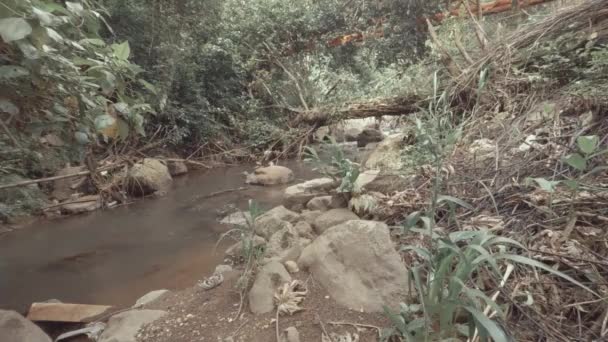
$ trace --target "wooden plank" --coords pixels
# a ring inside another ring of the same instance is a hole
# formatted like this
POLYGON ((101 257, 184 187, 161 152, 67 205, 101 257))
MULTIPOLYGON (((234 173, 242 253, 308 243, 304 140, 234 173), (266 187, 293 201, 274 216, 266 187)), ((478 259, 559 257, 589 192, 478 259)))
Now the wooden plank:
POLYGON ((56 303, 33 303, 28 313, 27 318, 33 321, 62 322, 69 322, 73 323, 84 322, 92 322, 94 318, 108 312, 113 307, 109 306, 97 305, 78 304, 56 303))

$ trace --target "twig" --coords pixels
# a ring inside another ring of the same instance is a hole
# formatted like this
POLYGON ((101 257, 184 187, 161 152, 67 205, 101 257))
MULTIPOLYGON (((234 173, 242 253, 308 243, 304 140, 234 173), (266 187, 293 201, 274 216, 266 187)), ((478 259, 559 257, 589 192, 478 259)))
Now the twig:
POLYGON ((211 167, 203 163, 187 159, 180 159, 171 158, 167 159, 162 159, 168 162, 183 162, 183 163, 195 165, 200 166, 205 168, 210 169, 211 167))
MULTIPOLYGON (((91 175, 91 171, 82 171, 75 173, 66 175, 56 176, 44 178, 33 180, 23 181, 15 183, 10 184, 0 185, 0 190, 11 188, 18 187, 47 182, 69 178, 91 175)), ((97 172, 110 170, 124 165, 122 164, 114 164, 98 169, 97 172)))
POLYGON ((563 258, 580 261, 590 263, 606 266, 608 266, 608 262, 605 262, 597 260, 591 260, 577 257, 563 254, 544 251, 532 249, 528 249, 528 251, 545 254, 547 255, 551 255, 563 258))
POLYGON ((275 321, 276 333, 276 338, 277 342, 281 342, 280 340, 279 323, 279 308, 277 305, 275 321))
POLYGON ((70 204, 82 203, 95 202, 99 201, 102 198, 88 199, 83 199, 81 198, 73 201, 63 202, 56 204, 52 205, 42 208, 43 211, 46 211, 53 208, 59 207, 70 204))
POLYGON ((323 334, 328 337, 329 340, 333 342, 328 332, 327 331, 323 322, 318 314, 315 314, 315 316, 321 327, 323 334))
POLYGON ((377 326, 367 324, 363 324, 348 322, 328 322, 328 324, 335 325, 349 325, 355 327, 360 327, 374 329, 377 331, 379 336, 381 336, 381 332, 382 332, 381 328, 377 326))

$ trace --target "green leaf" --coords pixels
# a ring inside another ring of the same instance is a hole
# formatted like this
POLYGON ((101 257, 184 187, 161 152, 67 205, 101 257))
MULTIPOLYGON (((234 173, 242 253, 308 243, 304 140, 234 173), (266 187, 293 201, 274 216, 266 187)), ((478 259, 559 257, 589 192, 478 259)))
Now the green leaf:
POLYGON ((25 20, 21 18, 7 18, 5 19, 0 19, 0 35, 5 42, 7 43, 25 38, 32 33, 32 28, 30 24, 25 20))
POLYGON ((577 139, 577 144, 579 148, 584 154, 589 155, 593 153, 597 148, 599 144, 599 137, 594 135, 590 136, 579 136, 577 139))
POLYGON ((26 69, 22 67, 9 65, 7 66, 0 66, 0 79, 10 79, 27 76, 31 73, 26 69))
POLYGON ((83 145, 85 145, 89 143, 89 139, 87 134, 83 132, 76 132, 75 134, 75 138, 77 142, 83 145))
POLYGON ((50 38, 59 43, 63 42, 63 37, 56 31, 50 28, 46 28, 47 33, 50 38))
POLYGON ((486 316, 484 313, 473 307, 465 306, 464 309, 468 311, 474 318, 479 325, 478 328, 479 330, 484 329, 492 338, 496 342, 508 342, 509 340, 506 335, 502 328, 499 327, 498 324, 486 316))
POLYGON ((586 286, 567 275, 544 264, 536 260, 519 255, 507 254, 495 254, 493 257, 498 260, 499 259, 503 259, 510 260, 517 263, 539 268, 551 273, 571 282, 573 284, 578 286, 599 297, 599 295, 595 292, 586 286))
POLYGON ((25 57, 32 60, 40 58, 40 55, 39 50, 27 41, 23 40, 16 43, 25 57))
POLYGON ((103 47, 107 44, 101 39, 90 38, 88 39, 83 39, 79 41, 80 44, 85 45, 89 44, 92 45, 100 47, 103 47))
POLYGON ((101 132, 102 131, 111 126, 115 125, 116 121, 117 120, 113 117, 107 114, 106 114, 101 115, 96 117, 94 122, 96 130, 101 132))
POLYGON ((41 26, 52 26, 55 22, 55 16, 49 12, 40 9, 35 7, 33 7, 33 14, 37 17, 39 21, 41 26))
POLYGON ((578 153, 574 153, 574 154, 567 155, 563 160, 569 165, 574 168, 580 171, 584 171, 585 170, 587 166, 587 162, 585 158, 579 154, 578 153))
POLYGON ((469 204, 462 200, 452 196, 444 195, 440 195, 437 199, 437 203, 448 202, 454 203, 459 205, 470 210, 473 210, 473 207, 469 204))
POLYGON ((143 79, 139 79, 139 83, 143 85, 146 89, 155 95, 159 95, 158 94, 156 87, 152 84, 143 79))
POLYGON ((127 61, 130 55, 130 46, 128 41, 126 41, 120 44, 114 44, 113 43, 112 48, 114 52, 114 56, 120 60, 127 61))
POLYGON ((81 3, 76 2, 72 2, 66 1, 65 3, 67 8, 69 11, 78 15, 81 15, 84 10, 84 9, 81 3))

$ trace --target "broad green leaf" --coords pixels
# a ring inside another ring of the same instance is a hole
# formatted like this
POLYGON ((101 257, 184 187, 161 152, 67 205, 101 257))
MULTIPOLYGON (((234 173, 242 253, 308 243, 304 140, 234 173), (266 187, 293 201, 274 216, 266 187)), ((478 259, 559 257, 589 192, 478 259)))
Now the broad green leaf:
POLYGON ((0 35, 5 42, 7 43, 25 38, 32 33, 32 28, 30 24, 25 20, 21 18, 6 18, 4 19, 0 19, 0 35))
POLYGON ((492 338, 496 342, 509 342, 509 340, 502 328, 498 326, 498 324, 489 318, 482 312, 475 308, 470 306, 465 306, 464 309, 468 311, 472 315, 479 325, 478 326, 478 330, 484 329, 492 338))
POLYGON ((104 114, 96 117, 94 122, 96 130, 106 136, 110 137, 114 137, 118 134, 116 125, 117 127, 116 119, 110 115, 104 114))
POLYGON ((120 103, 116 103, 112 106, 114 106, 115 110, 121 114, 125 115, 129 115, 130 113, 131 112, 128 104, 123 102, 118 102, 120 103))
POLYGON ((27 59, 31 59, 32 60, 40 58, 40 55, 39 50, 27 41, 26 40, 22 40, 22 41, 17 42, 17 44, 23 54, 27 59))
POLYGON ((124 61, 128 60, 128 59, 130 55, 130 46, 128 41, 126 41, 120 44, 114 44, 113 43, 112 48, 114 52, 114 56, 120 60, 124 60, 124 61))
POLYGON ((587 166, 587 162, 585 158, 579 154, 578 153, 574 153, 574 154, 567 155, 563 160, 569 165, 574 168, 580 171, 584 171, 585 170, 587 166))
POLYGON ((594 135, 590 136, 581 136, 577 138, 577 144, 579 148, 584 154, 589 155, 593 153, 597 149, 599 142, 599 137, 594 135))
POLYGON ((31 73, 26 69, 22 67, 9 65, 7 66, 0 66, 0 79, 10 79, 27 76, 31 73))
POLYGON ((75 134, 75 138, 77 142, 83 145, 85 145, 89 143, 89 138, 87 134, 83 132, 76 132, 75 134))
POLYGON ((80 44, 85 45, 89 44, 92 45, 100 47, 103 47, 107 44, 101 39, 90 38, 88 39, 83 39, 79 41, 80 44))
POLYGON ((119 118, 117 121, 118 131, 118 138, 122 140, 124 140, 127 138, 128 138, 130 130, 129 126, 127 122, 119 118))
POLYGON ((63 37, 56 31, 50 28, 46 28, 48 36, 55 41, 59 43, 63 42, 63 37))
POLYGON ((67 8, 69 11, 78 15, 81 15, 84 10, 84 9, 81 3, 75 2, 66 1, 65 3, 67 8))
POLYGON ((39 21, 41 26, 52 26, 55 22, 56 17, 52 14, 49 12, 43 10, 36 7, 33 7, 33 13, 39 21))

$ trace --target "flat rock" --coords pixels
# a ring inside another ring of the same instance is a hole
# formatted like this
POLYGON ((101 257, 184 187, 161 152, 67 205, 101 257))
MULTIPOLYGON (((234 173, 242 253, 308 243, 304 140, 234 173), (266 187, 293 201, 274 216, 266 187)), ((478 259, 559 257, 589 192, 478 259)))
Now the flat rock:
POLYGON ((44 333, 39 327, 16 312, 14 311, 0 310, 0 341, 7 342, 52 342, 51 338, 44 333))
POLYGON ((318 178, 294 185, 287 188, 284 193, 284 199, 286 207, 292 207, 299 204, 304 205, 314 197, 326 195, 330 191, 338 185, 337 182, 330 178, 318 178))
POLYGON ((220 222, 222 224, 230 225, 247 226, 248 223, 251 219, 251 215, 247 212, 239 211, 234 213, 230 214, 223 218, 220 222))
POLYGON ((98 316, 107 313, 112 308, 111 306, 95 305, 62 303, 33 303, 28 312, 27 318, 33 321, 64 322, 70 323, 85 322, 91 322, 98 316))
POLYGON ((318 217, 314 222, 313 227, 316 233, 320 235, 321 234, 328 229, 339 224, 352 220, 358 220, 359 218, 357 215, 348 209, 333 209, 324 213, 318 217))
POLYGON ((255 314, 263 314, 271 312, 274 310, 274 294, 277 288, 286 282, 291 281, 291 277, 283 265, 277 261, 271 261, 260 269, 253 284, 248 296, 250 309, 255 314))
POLYGON ((137 308, 145 306, 150 304, 158 300, 165 295, 169 293, 170 293, 170 291, 165 289, 160 289, 162 290, 155 290, 148 293, 138 299, 133 307, 133 308, 137 308))
POLYGON ((264 167, 256 169, 253 173, 246 173, 246 184, 265 185, 272 185, 285 184, 290 182, 294 179, 294 175, 292 171, 288 168, 283 166, 271 165, 273 166, 264 167))
POLYGON ((106 329, 99 338, 98 342, 136 342, 136 337, 139 330, 145 325, 152 323, 166 314, 166 312, 161 310, 130 310, 113 316, 109 320, 106 329))
POLYGON ((61 205, 61 210, 68 214, 75 214, 94 211, 100 209, 102 206, 101 196, 97 195, 88 195, 82 197, 71 200, 66 201, 66 203, 61 205))
POLYGON ((298 262, 299 266, 310 271, 314 277, 329 293, 338 303, 350 309, 368 312, 383 312, 383 305, 387 305, 392 308, 398 307, 400 302, 407 302, 408 274, 390 238, 389 230, 386 224, 380 222, 356 220, 349 221, 329 229, 316 239, 312 244, 305 248, 298 262))
POLYGON ((371 192, 376 192, 384 194, 397 191, 402 191, 412 186, 415 175, 409 176, 404 175, 394 172, 388 172, 377 169, 372 170, 367 170, 359 174, 359 175, 354 183, 354 193, 371 192))

